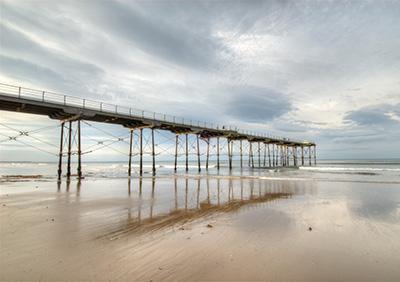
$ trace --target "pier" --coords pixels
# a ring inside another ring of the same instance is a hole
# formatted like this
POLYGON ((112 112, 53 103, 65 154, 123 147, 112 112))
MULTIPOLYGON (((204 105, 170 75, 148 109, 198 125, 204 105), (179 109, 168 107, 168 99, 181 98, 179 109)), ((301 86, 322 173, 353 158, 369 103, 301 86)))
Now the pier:
POLYGON ((188 171, 189 152, 197 154, 198 170, 201 171, 201 155, 206 155, 205 165, 208 169, 211 152, 217 156, 216 167, 220 169, 220 158, 224 153, 229 161, 229 168, 233 169, 233 157, 240 158, 240 166, 259 167, 294 166, 316 164, 316 145, 314 141, 305 141, 240 129, 234 126, 222 126, 214 124, 121 106, 44 91, 0 83, 0 110, 48 116, 49 118, 59 120, 61 124, 58 179, 62 178, 63 157, 67 155, 67 171, 66 176, 69 180, 71 176, 71 157, 76 152, 78 164, 77 171, 78 178, 82 177, 81 165, 82 161, 81 122, 88 121, 121 125, 130 131, 130 146, 128 162, 128 175, 131 176, 133 148, 136 143, 138 148, 140 174, 143 173, 144 137, 146 133, 151 144, 152 172, 156 174, 155 131, 168 131, 175 134, 175 151, 174 170, 177 170, 179 151, 186 156, 185 166, 188 171), (201 153, 200 142, 206 142, 206 152, 201 153), (76 148, 73 148, 72 136, 77 136, 76 148), (223 149, 221 145, 222 140, 226 141, 223 149), (190 138, 193 144, 189 145, 190 138), (247 160, 243 157, 248 154, 247 160))

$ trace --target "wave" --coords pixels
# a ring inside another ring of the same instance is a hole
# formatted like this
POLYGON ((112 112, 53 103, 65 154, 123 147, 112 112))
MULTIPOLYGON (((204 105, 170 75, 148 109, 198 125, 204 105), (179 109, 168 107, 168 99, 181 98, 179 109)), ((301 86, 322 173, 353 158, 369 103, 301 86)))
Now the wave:
POLYGON ((386 168, 388 167, 383 168, 379 168, 363 167, 365 168, 359 167, 300 167, 298 168, 302 170, 319 171, 325 171, 329 172, 336 171, 340 171, 359 172, 370 172, 368 171, 377 172, 385 171, 394 172, 400 172, 400 168, 386 168))

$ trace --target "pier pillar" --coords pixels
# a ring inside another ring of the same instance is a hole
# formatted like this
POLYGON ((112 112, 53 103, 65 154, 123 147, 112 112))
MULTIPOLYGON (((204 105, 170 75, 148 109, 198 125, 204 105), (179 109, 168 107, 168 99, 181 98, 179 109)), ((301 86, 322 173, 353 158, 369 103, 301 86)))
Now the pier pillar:
POLYGON ((131 176, 131 167, 132 151, 133 135, 133 131, 134 130, 130 129, 130 146, 129 155, 128 170, 128 176, 131 176))
POLYGON ((242 169, 243 166, 243 162, 242 164, 243 159, 243 155, 242 144, 242 140, 240 140, 240 166, 242 169))
POLYGON ((152 155, 153 167, 152 171, 154 175, 156 173, 155 160, 155 150, 154 135, 154 128, 150 129, 152 130, 152 155))
POLYGON ((62 165, 63 149, 64 131, 64 122, 62 122, 61 125, 61 129, 60 146, 59 156, 58 173, 58 179, 60 182, 62 175, 62 165))
POLYGON ((311 155, 311 146, 310 145, 308 146, 309 150, 309 165, 311 166, 312 165, 311 160, 312 156, 311 155))
POLYGON ((71 176, 71 156, 72 136, 72 121, 69 121, 69 129, 68 146, 68 152, 67 169, 67 179, 69 180, 71 176))
POLYGON ((177 169, 177 165, 178 149, 178 145, 179 137, 180 136, 176 135, 176 140, 175 153, 175 157, 174 170, 176 173, 177 169))
POLYGON ((81 148, 81 122, 82 121, 78 120, 78 165, 77 169, 78 179, 80 179, 82 178, 81 163, 81 157, 82 153, 81 148))
POLYGON ((231 143, 232 141, 228 138, 227 137, 228 150, 229 166, 230 171, 232 168, 232 154, 231 150, 232 152, 231 143))
POLYGON ((302 164, 304 167, 304 146, 301 146, 301 152, 302 164))
POLYGON ((286 153, 287 161, 286 163, 289 167, 290 163, 290 147, 288 146, 286 146, 286 153))
POLYGON ((141 176, 143 173, 143 129, 140 129, 140 168, 139 170, 141 176))
POLYGON ((266 164, 266 158, 267 144, 264 143, 264 154, 263 165, 265 168, 266 164))
POLYGON ((256 142, 258 143, 258 164, 260 168, 261 166, 261 153, 260 142, 256 142))
POLYGON ((268 159, 269 167, 271 167, 271 161, 270 148, 270 144, 267 144, 268 148, 268 159))
POLYGON ((219 148, 219 136, 217 139, 217 168, 219 171, 220 167, 220 163, 219 148))
POLYGON ((275 144, 272 144, 272 166, 275 166, 276 161, 275 160, 275 144))
POLYGON ((295 146, 292 147, 294 162, 294 166, 297 166, 297 147, 295 146))
POLYGON ((206 140, 207 144, 207 151, 206 166, 206 170, 208 170, 209 158, 209 150, 210 142, 210 138, 209 138, 206 140))
POLYGON ((185 134, 186 140, 186 153, 185 151, 186 157, 186 171, 188 171, 188 135, 187 133, 185 134))
POLYGON ((252 168, 256 167, 254 165, 254 156, 253 152, 252 143, 250 143, 251 151, 251 156, 252 168))
POLYGON ((251 167, 251 156, 252 152, 251 154, 252 149, 251 146, 251 142, 249 142, 249 155, 248 166, 251 167))
POLYGON ((314 147, 314 165, 318 164, 317 163, 316 152, 316 145, 312 146, 314 147))
POLYGON ((200 173, 201 169, 201 165, 200 154, 199 137, 199 134, 197 134, 197 147, 198 163, 198 170, 200 173))

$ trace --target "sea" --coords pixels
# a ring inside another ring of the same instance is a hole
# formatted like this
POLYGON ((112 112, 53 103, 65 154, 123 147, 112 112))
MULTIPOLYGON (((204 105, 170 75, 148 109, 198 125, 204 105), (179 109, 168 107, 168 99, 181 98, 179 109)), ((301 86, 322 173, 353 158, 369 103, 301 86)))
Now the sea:
MULTIPOLYGON (((259 179, 300 181, 309 180, 338 181, 353 182, 400 183, 400 159, 395 158, 391 159, 318 160, 316 164, 309 165, 291 166, 274 166, 276 167, 260 166, 250 167, 246 164, 237 160, 233 161, 232 169, 229 169, 228 160, 221 160, 219 170, 216 163, 211 163, 207 169, 203 163, 199 172, 197 160, 190 160, 187 171, 184 160, 178 164, 176 173, 174 170, 174 165, 173 160, 169 161, 156 161, 156 172, 153 176, 151 161, 145 161, 143 164, 143 174, 139 175, 139 164, 133 162, 131 176, 128 175, 128 166, 127 162, 88 162, 82 164, 82 173, 85 179, 124 178, 137 178, 141 176, 147 177, 152 176, 159 177, 174 176, 200 177, 223 176, 227 178, 248 178, 259 179)), ((0 162, 0 173, 1 181, 14 180, 12 181, 35 179, 55 180, 57 178, 58 162, 0 162)), ((76 176, 77 163, 72 163, 72 181, 76 176)), ((63 178, 65 178, 66 168, 64 163, 63 170, 63 178)))

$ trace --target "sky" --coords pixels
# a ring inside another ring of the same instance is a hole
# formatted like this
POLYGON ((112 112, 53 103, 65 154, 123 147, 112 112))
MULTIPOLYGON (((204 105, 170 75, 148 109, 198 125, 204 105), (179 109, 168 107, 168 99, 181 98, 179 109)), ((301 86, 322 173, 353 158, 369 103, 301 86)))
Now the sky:
MULTIPOLYGON (((316 141, 317 157, 322 159, 343 158, 400 158, 400 1, 222 1, 34 1, 2 0, 0 23, 1 38, 0 77, 2 83, 38 89, 208 122, 291 138, 316 141)), ((13 134, 11 128, 28 131, 58 123, 48 118, 2 111, 0 116, 2 136, 3 141, 13 134)), ((21 159, 21 145, 11 141, 1 143, 2 160, 21 159)), ((41 136, 45 141, 57 143, 59 129, 41 136)), ((106 127, 114 136, 126 132, 126 128, 106 127)), ((35 157, 34 153, 26 151, 25 158, 35 157)))

